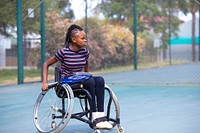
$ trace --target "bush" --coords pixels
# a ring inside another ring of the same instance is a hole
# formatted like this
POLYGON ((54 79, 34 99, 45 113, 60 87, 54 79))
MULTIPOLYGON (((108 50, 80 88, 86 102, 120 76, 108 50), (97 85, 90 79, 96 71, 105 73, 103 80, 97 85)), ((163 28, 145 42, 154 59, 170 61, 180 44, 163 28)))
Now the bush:
MULTIPOLYGON (((134 38, 132 32, 127 28, 117 25, 113 25, 106 22, 102 20, 100 20, 96 18, 89 18, 88 21, 88 47, 90 51, 90 56, 89 60, 90 66, 90 70, 96 70, 113 67, 121 66, 125 66, 129 65, 133 63, 133 40, 134 38)), ((58 16, 59 15, 54 12, 52 12, 47 14, 48 27, 46 37, 47 38, 46 43, 46 48, 48 57, 46 58, 53 56, 57 50, 63 47, 64 46, 66 30, 73 22, 67 19, 63 19, 58 16)), ((139 53, 143 48, 145 43, 144 39, 143 39, 139 37, 137 43, 138 41, 138 46, 137 46, 139 53)), ((74 22, 84 28, 85 28, 85 19, 74 22)))
MULTIPOLYGON (((132 33, 128 28, 117 25, 113 25, 97 19, 95 18, 89 18, 88 23, 88 45, 90 52, 90 66, 93 66, 89 68, 92 70, 98 70, 98 69, 114 67, 119 66, 125 66, 129 65, 133 63, 133 41, 134 37, 132 33)), ((138 39, 138 51, 141 52, 145 44, 145 40, 140 37, 138 39)), ((85 27, 84 23, 84 19, 83 21, 77 22, 83 27, 85 27)))

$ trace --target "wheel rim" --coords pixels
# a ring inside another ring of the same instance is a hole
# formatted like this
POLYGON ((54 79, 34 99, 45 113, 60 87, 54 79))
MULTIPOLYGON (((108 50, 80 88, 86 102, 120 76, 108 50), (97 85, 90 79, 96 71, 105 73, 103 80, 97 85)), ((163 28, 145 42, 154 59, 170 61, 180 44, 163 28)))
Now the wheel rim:
POLYGON ((117 98, 116 97, 112 90, 106 85, 105 90, 105 94, 104 105, 104 109, 107 114, 106 114, 109 119, 109 122, 112 124, 113 128, 117 125, 117 122, 120 116, 120 110, 117 98), (112 103, 109 103, 110 102, 112 103))
POLYGON ((74 101, 73 93, 71 89, 68 85, 62 85, 62 86, 64 89, 68 98, 58 98, 55 92, 55 87, 49 88, 48 91, 41 92, 35 104, 34 109, 34 123, 38 131, 41 132, 45 133, 50 132, 59 132, 65 127, 69 120, 72 114, 74 103, 73 99, 74 101), (65 107, 64 111, 67 113, 63 113, 62 105, 63 105, 62 102, 63 102, 65 103, 64 107, 65 107), (54 128, 50 127, 52 126, 52 123, 54 123, 56 127, 54 128), (56 117, 61 117, 59 118, 56 117))

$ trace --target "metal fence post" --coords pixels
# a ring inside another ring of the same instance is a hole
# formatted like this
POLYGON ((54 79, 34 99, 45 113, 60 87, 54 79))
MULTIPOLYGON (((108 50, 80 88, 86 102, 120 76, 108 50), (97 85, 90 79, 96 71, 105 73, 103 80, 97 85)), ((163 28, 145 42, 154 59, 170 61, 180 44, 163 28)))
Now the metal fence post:
POLYGON ((22 33, 23 35, 22 22, 22 1, 20 0, 15 1, 17 2, 16 5, 16 17, 17 15, 16 20, 17 18, 16 22, 17 20, 17 40, 18 56, 18 84, 22 84, 23 82, 23 75, 24 77, 23 72, 23 42, 22 38, 23 40, 23 36, 22 33))
POLYGON ((137 0, 135 0, 133 1, 134 7, 133 5, 134 10, 133 8, 134 14, 134 26, 133 30, 134 36, 134 51, 133 49, 134 55, 134 69, 137 70, 137 0))
POLYGON ((87 14, 88 5, 87 0, 85 0, 85 5, 86 3, 85 8, 85 22, 86 30, 85 28, 86 32, 86 39, 88 43, 88 12, 87 14))
POLYGON ((199 62, 200 60, 200 3, 199 5, 199 62))
POLYGON ((39 0, 41 1, 40 10, 40 30, 41 34, 40 32, 41 36, 41 65, 40 63, 41 69, 41 79, 43 82, 43 65, 45 61, 45 51, 46 53, 45 40, 46 40, 45 37, 45 11, 44 7, 45 9, 44 4, 44 0, 39 0))

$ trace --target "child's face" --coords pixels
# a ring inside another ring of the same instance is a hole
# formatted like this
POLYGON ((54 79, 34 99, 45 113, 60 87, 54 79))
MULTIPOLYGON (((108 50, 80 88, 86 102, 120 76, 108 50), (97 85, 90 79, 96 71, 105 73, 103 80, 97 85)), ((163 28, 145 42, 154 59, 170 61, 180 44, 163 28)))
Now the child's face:
POLYGON ((84 31, 79 31, 75 36, 73 40, 74 40, 74 42, 77 46, 77 47, 81 48, 86 46, 86 41, 87 41, 86 39, 86 35, 84 31))

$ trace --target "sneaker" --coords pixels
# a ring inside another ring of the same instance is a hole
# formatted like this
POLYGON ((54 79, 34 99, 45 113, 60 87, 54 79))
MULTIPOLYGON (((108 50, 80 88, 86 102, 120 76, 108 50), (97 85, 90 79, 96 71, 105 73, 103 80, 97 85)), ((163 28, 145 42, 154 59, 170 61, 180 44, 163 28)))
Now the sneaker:
POLYGON ((100 119, 104 121, 101 121, 96 124, 96 128, 103 129, 111 129, 114 127, 107 121, 106 120, 104 112, 93 112, 92 115, 92 121, 96 119, 100 119))
POLYGON ((113 128, 113 126, 107 121, 102 121, 104 122, 100 122, 96 124, 96 128, 101 129, 108 129, 108 130, 113 128))

